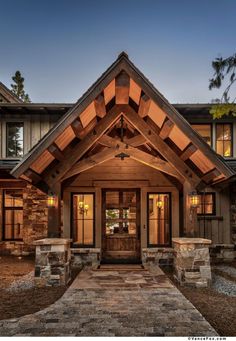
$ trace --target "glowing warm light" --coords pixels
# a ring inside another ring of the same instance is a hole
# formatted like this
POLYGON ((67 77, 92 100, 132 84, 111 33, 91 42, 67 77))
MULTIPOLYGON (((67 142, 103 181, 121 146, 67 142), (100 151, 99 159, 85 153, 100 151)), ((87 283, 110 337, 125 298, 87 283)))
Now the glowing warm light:
POLYGON ((47 199, 47 203, 48 207, 55 207, 55 197, 53 195, 49 195, 47 199))
POLYGON ((193 208, 195 208, 199 206, 200 201, 199 194, 198 196, 196 192, 194 192, 190 194, 190 206, 193 208))
POLYGON ((162 200, 158 199, 157 203, 156 204, 158 208, 162 208, 164 203, 163 202, 162 200))

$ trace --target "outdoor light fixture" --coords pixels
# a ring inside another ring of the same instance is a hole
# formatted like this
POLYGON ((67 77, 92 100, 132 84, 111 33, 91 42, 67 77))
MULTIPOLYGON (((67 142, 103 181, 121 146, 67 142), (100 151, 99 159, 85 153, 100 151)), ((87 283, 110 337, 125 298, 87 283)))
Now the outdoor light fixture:
POLYGON ((47 205, 49 208, 54 207, 55 207, 55 197, 52 193, 48 195, 47 201, 47 205))
POLYGON ((83 213, 87 214, 89 207, 89 206, 87 203, 86 205, 84 201, 79 201, 79 206, 80 214, 85 214, 83 213))
POLYGON ((162 198, 158 197, 158 199, 156 203, 156 204, 159 209, 163 208, 164 203, 163 200, 160 199, 162 198))
POLYGON ((191 208, 197 208, 199 205, 200 202, 199 198, 199 194, 198 196, 197 192, 192 192, 189 194, 190 200, 190 204, 191 208))

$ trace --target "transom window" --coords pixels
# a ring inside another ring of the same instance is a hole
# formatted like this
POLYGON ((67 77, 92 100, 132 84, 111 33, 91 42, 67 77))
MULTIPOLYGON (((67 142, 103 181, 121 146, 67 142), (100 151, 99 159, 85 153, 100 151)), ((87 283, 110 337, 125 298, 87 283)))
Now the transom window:
POLYGON ((90 246, 94 246, 94 193, 89 194, 81 193, 77 194, 73 194, 73 215, 72 213, 73 219, 72 225, 73 231, 72 230, 73 237, 73 243, 83 247, 90 246))
POLYGON ((6 125, 7 132, 6 137, 7 135, 6 148, 6 156, 9 157, 23 157, 23 123, 9 122, 6 125))
POLYGON ((216 208, 215 207, 215 193, 211 193, 208 192, 204 193, 200 193, 199 196, 199 205, 197 208, 197 214, 200 215, 215 215, 216 208))
POLYGON ((3 240, 22 240, 23 217, 23 193, 21 189, 17 190, 15 189, 13 190, 8 189, 3 191, 3 240))
POLYGON ((171 236, 170 223, 170 193, 149 193, 148 196, 148 242, 149 246, 164 246, 170 245, 171 236))
POLYGON ((205 141, 207 143, 211 146, 212 142, 212 128, 211 124, 191 124, 192 127, 205 141))
POLYGON ((216 127, 216 152, 222 156, 227 157, 231 157, 232 155, 232 125, 230 124, 217 124, 216 127))

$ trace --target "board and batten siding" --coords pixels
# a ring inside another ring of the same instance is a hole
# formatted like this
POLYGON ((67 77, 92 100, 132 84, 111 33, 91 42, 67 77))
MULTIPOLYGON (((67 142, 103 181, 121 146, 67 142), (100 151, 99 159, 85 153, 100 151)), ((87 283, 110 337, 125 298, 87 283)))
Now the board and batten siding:
POLYGON ((1 115, 0 120, 0 158, 2 159, 6 158, 6 124, 9 122, 22 122, 24 125, 24 154, 26 154, 34 145, 38 143, 40 139, 42 139, 45 134, 51 129, 58 120, 60 116, 58 115, 47 115, 43 114, 39 115, 13 115, 15 116, 4 114, 6 115, 1 115))

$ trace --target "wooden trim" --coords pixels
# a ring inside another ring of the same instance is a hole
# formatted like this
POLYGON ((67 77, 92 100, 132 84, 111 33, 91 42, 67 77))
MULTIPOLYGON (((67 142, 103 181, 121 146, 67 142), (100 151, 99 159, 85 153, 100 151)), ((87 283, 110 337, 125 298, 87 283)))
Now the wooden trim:
POLYGON ((180 154, 180 158, 184 161, 185 161, 191 157, 197 150, 197 146, 196 148, 191 142, 183 151, 181 155, 180 154))
POLYGON ((161 128, 159 136, 164 140, 165 139, 166 139, 169 135, 174 126, 174 123, 168 119, 163 123, 163 124, 161 128))

